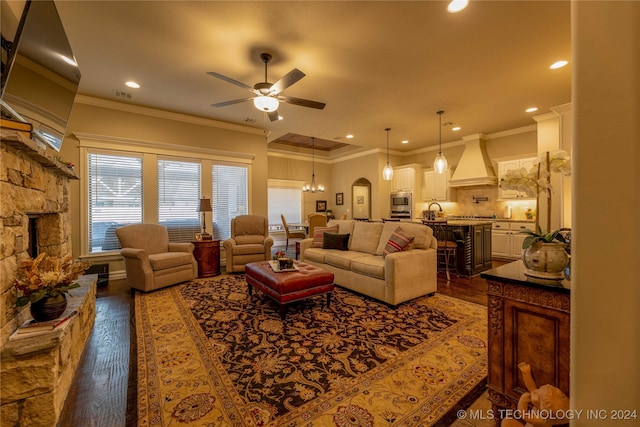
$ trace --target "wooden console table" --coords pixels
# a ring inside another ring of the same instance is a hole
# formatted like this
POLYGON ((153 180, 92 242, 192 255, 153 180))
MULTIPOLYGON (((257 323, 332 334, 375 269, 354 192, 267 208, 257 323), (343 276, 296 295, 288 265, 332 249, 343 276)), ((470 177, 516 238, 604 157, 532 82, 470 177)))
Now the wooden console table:
POLYGON ((203 240, 201 241, 193 241, 195 248, 193 253, 198 265, 198 277, 201 278, 216 276, 220 274, 220 240, 203 240))
POLYGON ((527 389, 517 367, 520 362, 528 362, 531 366, 537 387, 547 384, 555 385, 569 397, 570 331, 570 282, 566 280, 558 281, 536 280, 525 275, 525 268, 521 261, 516 261, 482 273, 481 277, 487 279, 488 287, 488 393, 496 419, 496 425, 499 426, 505 409, 516 409, 519 398, 527 389))

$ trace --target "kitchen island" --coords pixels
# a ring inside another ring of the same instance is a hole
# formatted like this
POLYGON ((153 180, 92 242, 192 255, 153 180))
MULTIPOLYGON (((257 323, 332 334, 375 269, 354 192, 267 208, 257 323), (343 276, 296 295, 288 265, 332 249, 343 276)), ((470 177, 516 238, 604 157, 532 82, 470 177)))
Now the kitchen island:
POLYGON ((438 223, 446 222, 447 231, 454 235, 458 245, 456 255, 456 266, 457 274, 464 276, 473 276, 492 268, 492 245, 491 241, 492 233, 492 220, 458 219, 452 220, 438 219, 434 221, 424 220, 422 222, 427 225, 434 225, 438 223))

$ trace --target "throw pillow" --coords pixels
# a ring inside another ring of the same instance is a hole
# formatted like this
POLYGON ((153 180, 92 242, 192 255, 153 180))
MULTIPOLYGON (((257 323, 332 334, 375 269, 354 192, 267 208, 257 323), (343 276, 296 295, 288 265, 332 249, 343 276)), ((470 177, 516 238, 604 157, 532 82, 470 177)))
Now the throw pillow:
POLYGON ((384 251, 384 255, 397 252, 405 251, 409 245, 413 242, 414 236, 409 235, 403 231, 401 227, 398 227, 392 234, 385 247, 384 251))
POLYGON ((348 251, 348 245, 350 234, 339 234, 325 233, 323 243, 323 249, 335 249, 343 251, 348 251))
POLYGON ((329 233, 338 234, 338 225, 333 227, 317 227, 314 229, 313 242, 311 247, 316 248, 323 248, 324 234, 329 233))

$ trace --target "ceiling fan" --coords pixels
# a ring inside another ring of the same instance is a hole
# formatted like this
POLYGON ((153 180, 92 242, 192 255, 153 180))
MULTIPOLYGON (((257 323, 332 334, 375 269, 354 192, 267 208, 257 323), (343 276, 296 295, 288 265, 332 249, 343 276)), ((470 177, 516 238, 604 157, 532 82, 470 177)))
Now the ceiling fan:
POLYGON ((291 104, 310 108, 323 109, 326 104, 320 102, 299 98, 280 95, 281 92, 301 79, 306 75, 303 72, 295 68, 273 84, 267 81, 267 67, 273 56, 268 53, 262 53, 260 56, 265 68, 265 81, 257 83, 252 87, 248 85, 228 77, 215 72, 206 72, 212 76, 221 79, 250 91, 256 95, 256 96, 212 104, 213 107, 222 107, 252 100, 256 108, 267 113, 271 121, 278 120, 278 116, 277 111, 280 101, 291 104))

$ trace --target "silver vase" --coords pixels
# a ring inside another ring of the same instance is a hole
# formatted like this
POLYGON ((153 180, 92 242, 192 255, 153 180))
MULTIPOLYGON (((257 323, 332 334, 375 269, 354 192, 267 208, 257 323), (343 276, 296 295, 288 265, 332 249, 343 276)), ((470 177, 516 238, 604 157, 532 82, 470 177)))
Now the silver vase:
POLYGON ((537 278, 557 280, 564 280, 564 271, 569 259, 568 255, 564 249, 564 244, 555 242, 551 243, 536 241, 522 252, 522 260, 526 268, 525 275, 537 278))

